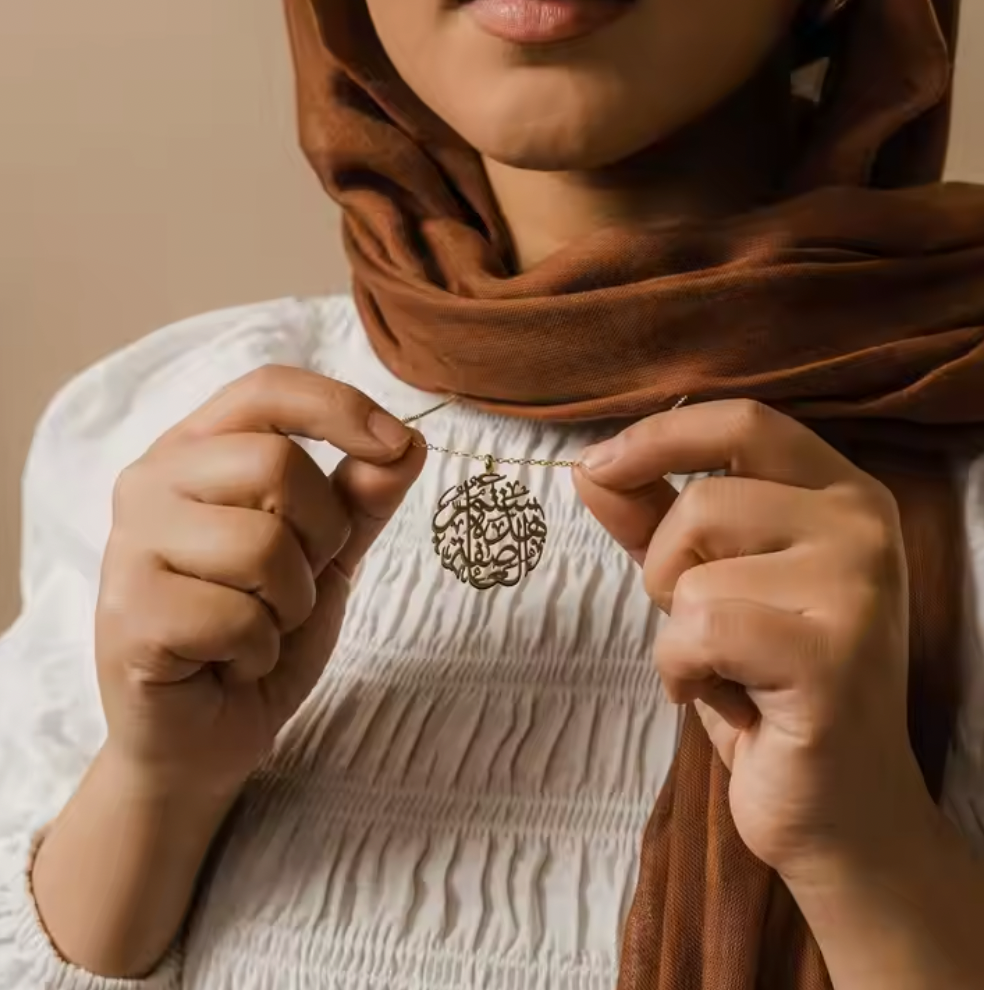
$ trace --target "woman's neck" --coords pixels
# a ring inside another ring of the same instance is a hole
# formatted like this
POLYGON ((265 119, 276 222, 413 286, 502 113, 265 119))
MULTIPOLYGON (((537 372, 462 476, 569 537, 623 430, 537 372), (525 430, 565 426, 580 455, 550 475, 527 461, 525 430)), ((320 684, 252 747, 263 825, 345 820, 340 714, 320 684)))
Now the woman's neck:
POLYGON ((489 180, 512 237, 513 247, 520 270, 529 269, 561 248, 604 227, 729 215, 765 203, 773 196, 786 162, 793 123, 793 109, 787 76, 772 70, 755 79, 731 100, 688 129, 618 165, 587 172, 540 172, 510 167, 491 160, 484 161, 489 180))

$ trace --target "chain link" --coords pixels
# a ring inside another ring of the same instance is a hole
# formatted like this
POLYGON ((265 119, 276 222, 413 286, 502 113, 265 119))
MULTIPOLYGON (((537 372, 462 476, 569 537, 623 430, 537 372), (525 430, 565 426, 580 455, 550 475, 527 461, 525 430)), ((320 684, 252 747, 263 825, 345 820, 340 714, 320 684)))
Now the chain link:
POLYGON ((464 459, 468 459, 499 465, 530 466, 547 468, 574 467, 580 462, 573 460, 552 460, 510 457, 500 458, 493 455, 485 455, 468 451, 463 451, 429 443, 414 439, 413 445, 430 451, 464 459))
POLYGON ((438 404, 410 416, 404 417, 401 421, 405 426, 424 418, 453 404, 458 401, 458 396, 450 396, 438 404))
MULTIPOLYGON (((455 457, 485 462, 490 474, 494 465, 529 466, 547 468, 573 468, 581 463, 577 460, 560 460, 513 457, 497 457, 493 455, 460 450, 429 443, 422 438, 413 440, 413 445, 422 449, 455 457)), ((458 396, 451 396, 437 405, 402 419, 403 425, 409 425, 449 406, 458 401, 458 396)), ((688 396, 682 396, 671 409, 678 409, 688 401, 688 396)))

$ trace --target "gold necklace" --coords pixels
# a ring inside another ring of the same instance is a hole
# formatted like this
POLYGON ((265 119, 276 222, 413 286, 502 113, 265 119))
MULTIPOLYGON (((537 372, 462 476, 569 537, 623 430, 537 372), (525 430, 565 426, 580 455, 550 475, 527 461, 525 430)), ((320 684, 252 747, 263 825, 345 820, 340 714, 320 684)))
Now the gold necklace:
MULTIPOLYGON (((439 500, 432 521, 433 545, 443 567, 453 573, 458 580, 478 590, 489 590, 497 586, 512 587, 533 571, 542 559, 548 533, 544 512, 539 502, 520 481, 508 479, 497 471, 497 465, 552 467, 574 467, 577 461, 505 457, 455 449, 414 438, 414 445, 434 452, 484 463, 484 470, 445 492, 439 500)), ((458 401, 458 396, 453 396, 430 408, 402 420, 405 424, 416 422, 458 401)))
MULTIPOLYGON (((542 559, 548 533, 544 512, 539 502, 521 482, 508 479, 496 470, 499 465, 509 465, 551 468, 574 468, 580 461, 510 457, 460 450, 429 443, 421 437, 412 441, 416 447, 450 456, 484 462, 484 471, 449 489, 439 499, 432 521, 433 546, 443 566, 459 580, 477 590, 489 590, 497 586, 513 587, 534 570, 542 559)), ((450 396, 439 404, 401 420, 406 425, 416 422, 457 402, 459 397, 450 396)), ((684 395, 673 408, 680 408, 688 399, 684 395)))

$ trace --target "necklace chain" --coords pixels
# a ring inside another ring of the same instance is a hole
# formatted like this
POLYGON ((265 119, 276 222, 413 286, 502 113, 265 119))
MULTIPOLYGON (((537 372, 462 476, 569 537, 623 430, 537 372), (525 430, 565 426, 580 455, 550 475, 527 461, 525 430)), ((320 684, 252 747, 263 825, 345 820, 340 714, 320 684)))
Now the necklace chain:
MULTIPOLYGON (((580 462, 573 460, 560 460, 507 457, 500 458, 493 455, 455 449, 426 442, 422 439, 413 440, 415 446, 434 452, 456 457, 484 462, 490 474, 494 465, 534 466, 547 468, 558 467, 572 468, 580 462)), ((406 425, 416 422, 457 402, 458 396, 451 396, 440 403, 413 415, 403 418, 402 422, 406 425)))
MULTIPOLYGON (((574 468, 581 462, 574 460, 521 458, 523 457, 497 457, 493 455, 455 449, 427 442, 422 437, 413 441, 414 446, 434 452, 456 457, 484 462, 490 474, 495 465, 529 466, 547 468, 574 468)), ((425 410, 402 419, 404 426, 416 422, 457 402, 459 396, 450 396, 441 402, 425 410)), ((688 401, 688 396, 682 396, 671 409, 678 409, 688 401)))
POLYGON ((412 423, 420 420, 453 404, 457 401, 457 396, 449 396, 448 398, 433 406, 415 414, 403 418, 401 421, 404 425, 408 425, 412 423))

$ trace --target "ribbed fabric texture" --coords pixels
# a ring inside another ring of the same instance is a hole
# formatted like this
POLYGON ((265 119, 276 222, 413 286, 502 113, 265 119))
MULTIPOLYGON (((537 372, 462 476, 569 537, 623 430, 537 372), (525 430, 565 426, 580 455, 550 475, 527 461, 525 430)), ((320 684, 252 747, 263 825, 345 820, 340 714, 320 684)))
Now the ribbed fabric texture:
MULTIPOLYGON (((643 593, 637 570, 581 508, 565 471, 520 468, 516 473, 543 503, 551 533, 542 566, 519 588, 476 594, 443 571, 430 546, 430 517, 438 495, 478 466, 431 454, 424 475, 363 567, 340 644, 320 686, 282 738, 276 754, 251 783, 208 875, 187 936, 149 980, 134 983, 97 980, 59 961, 36 918, 23 876, 31 832, 59 810, 102 738, 89 628, 113 480, 156 436, 232 378, 267 362, 303 365, 356 384, 399 414, 413 413, 434 401, 391 377, 374 359, 347 299, 306 303, 292 300, 202 317, 160 332, 87 373, 60 396, 40 426, 27 477, 26 613, 0 645, 0 865, 8 882, 0 894, 0 985, 6 990, 429 990, 613 990, 624 921, 634 892, 642 833, 675 751, 681 719, 661 694, 649 660, 660 620, 643 593)), ((419 424, 430 440, 455 447, 534 457, 575 457, 593 432, 501 419, 453 407, 419 424)), ((971 705, 965 710, 952 799, 955 815, 970 831, 981 810, 982 684, 977 655, 968 665, 971 705)), ((972 560, 984 559, 980 468, 971 469, 972 560)), ((320 448, 315 456, 328 469, 336 455, 320 448)))

